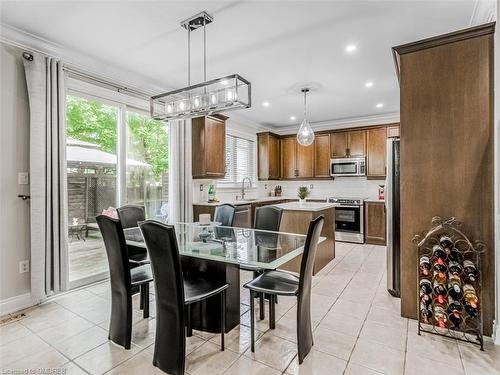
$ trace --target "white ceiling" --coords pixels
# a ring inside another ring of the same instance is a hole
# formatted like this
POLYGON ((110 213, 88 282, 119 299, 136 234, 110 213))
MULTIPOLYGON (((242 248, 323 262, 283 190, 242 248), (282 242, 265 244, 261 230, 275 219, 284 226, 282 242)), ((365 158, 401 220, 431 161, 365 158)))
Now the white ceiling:
MULTIPOLYGON (((397 113, 399 109, 399 91, 391 53, 393 46, 468 27, 473 13, 475 1, 229 1, 116 1, 96 2, 74 1, 5 1, 0 2, 0 18, 2 22, 82 53, 118 70, 135 72, 139 76, 166 89, 187 86, 186 31, 179 26, 180 21, 206 9, 216 19, 207 27, 208 57, 208 78, 238 73, 252 82, 253 107, 240 112, 241 116, 265 126, 288 126, 301 121, 302 107, 301 86, 312 85, 317 88, 309 95, 309 114, 311 122, 317 122, 397 113), (357 44, 357 51, 348 55, 345 50, 346 44, 357 44), (373 81, 373 88, 365 88, 366 81, 373 81), (262 106, 262 101, 269 101, 270 106, 266 108, 262 106), (297 121, 290 121, 290 115, 296 115, 297 121), (376 103, 384 103, 383 108, 376 108, 376 103)), ((192 84, 202 80, 201 34, 192 33, 192 84)))

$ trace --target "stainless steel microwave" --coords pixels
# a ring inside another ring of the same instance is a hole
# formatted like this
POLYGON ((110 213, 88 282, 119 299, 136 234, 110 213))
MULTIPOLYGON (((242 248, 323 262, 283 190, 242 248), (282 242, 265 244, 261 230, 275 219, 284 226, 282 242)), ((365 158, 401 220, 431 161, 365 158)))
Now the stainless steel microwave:
POLYGON ((337 158, 331 159, 331 164, 330 175, 333 177, 359 176, 366 176, 366 159, 363 157, 356 157, 352 158, 337 158))

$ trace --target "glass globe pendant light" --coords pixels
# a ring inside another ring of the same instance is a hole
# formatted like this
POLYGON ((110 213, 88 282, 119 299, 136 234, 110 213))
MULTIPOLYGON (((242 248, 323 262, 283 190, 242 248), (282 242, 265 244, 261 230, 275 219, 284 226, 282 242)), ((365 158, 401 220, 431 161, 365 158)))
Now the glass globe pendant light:
POLYGON ((308 87, 301 90, 304 94, 304 118, 301 124, 297 134, 297 140, 300 145, 307 146, 311 145, 314 142, 315 136, 314 132, 307 118, 307 107, 306 96, 309 91, 308 87))

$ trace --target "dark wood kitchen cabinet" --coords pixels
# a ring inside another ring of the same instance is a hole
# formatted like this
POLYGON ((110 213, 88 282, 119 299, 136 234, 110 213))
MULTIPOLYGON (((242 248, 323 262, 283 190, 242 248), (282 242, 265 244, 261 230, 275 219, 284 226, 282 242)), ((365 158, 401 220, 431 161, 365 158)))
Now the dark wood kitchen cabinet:
POLYGON ((379 127, 381 128, 370 129, 366 131, 367 157, 366 156, 367 168, 367 179, 385 179, 386 175, 386 162, 387 156, 386 152, 387 136, 386 137, 387 132, 385 127, 379 127))
POLYGON ((335 132, 331 134, 330 142, 331 152, 331 157, 361 157, 365 156, 366 152, 366 130, 350 130, 352 131, 340 132, 335 132))
POLYGON ((281 177, 284 179, 293 179, 297 177, 296 164, 296 142, 295 137, 285 137, 281 139, 281 177))
POLYGON ((258 180, 274 180, 280 178, 280 137, 277 135, 270 132, 257 134, 257 144, 258 166, 258 180))
POLYGON ((315 137, 314 146, 314 177, 319 178, 325 178, 330 177, 330 134, 320 134, 315 137))
POLYGON ((365 242, 368 244, 382 245, 386 245, 386 214, 385 205, 384 201, 376 202, 369 201, 371 202, 365 202, 365 242))
POLYGON ((281 138, 281 149, 282 153, 281 158, 281 174, 283 179, 293 179, 300 178, 302 179, 314 177, 314 144, 309 146, 303 146, 298 143, 295 136, 290 136, 281 138))
POLYGON ((223 178, 226 172, 225 161, 225 122, 227 116, 217 115, 192 118, 192 175, 193 179, 223 178))

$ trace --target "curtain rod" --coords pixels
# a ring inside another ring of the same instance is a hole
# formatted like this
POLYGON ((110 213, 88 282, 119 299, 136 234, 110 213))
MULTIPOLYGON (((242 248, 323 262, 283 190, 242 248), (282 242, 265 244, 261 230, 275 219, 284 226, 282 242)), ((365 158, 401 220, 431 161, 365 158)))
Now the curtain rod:
MULTIPOLYGON (((145 99, 149 100, 151 96, 152 96, 158 93, 152 93, 129 87, 123 84, 115 82, 110 79, 88 72, 69 64, 64 63, 64 60, 57 56, 44 51, 4 37, 0 37, 0 42, 23 50, 23 52, 28 54, 37 53, 47 57, 59 59, 63 61, 63 70, 74 76, 83 78, 113 88, 118 92, 126 93, 141 99, 145 99)), ((23 55, 24 59, 28 57, 23 55)))
POLYGON ((115 82, 106 78, 85 71, 70 65, 63 63, 63 70, 67 72, 70 76, 78 77, 110 87, 121 93, 125 93, 137 97, 141 99, 148 99, 155 94, 150 93, 137 89, 126 86, 120 83, 115 82))

